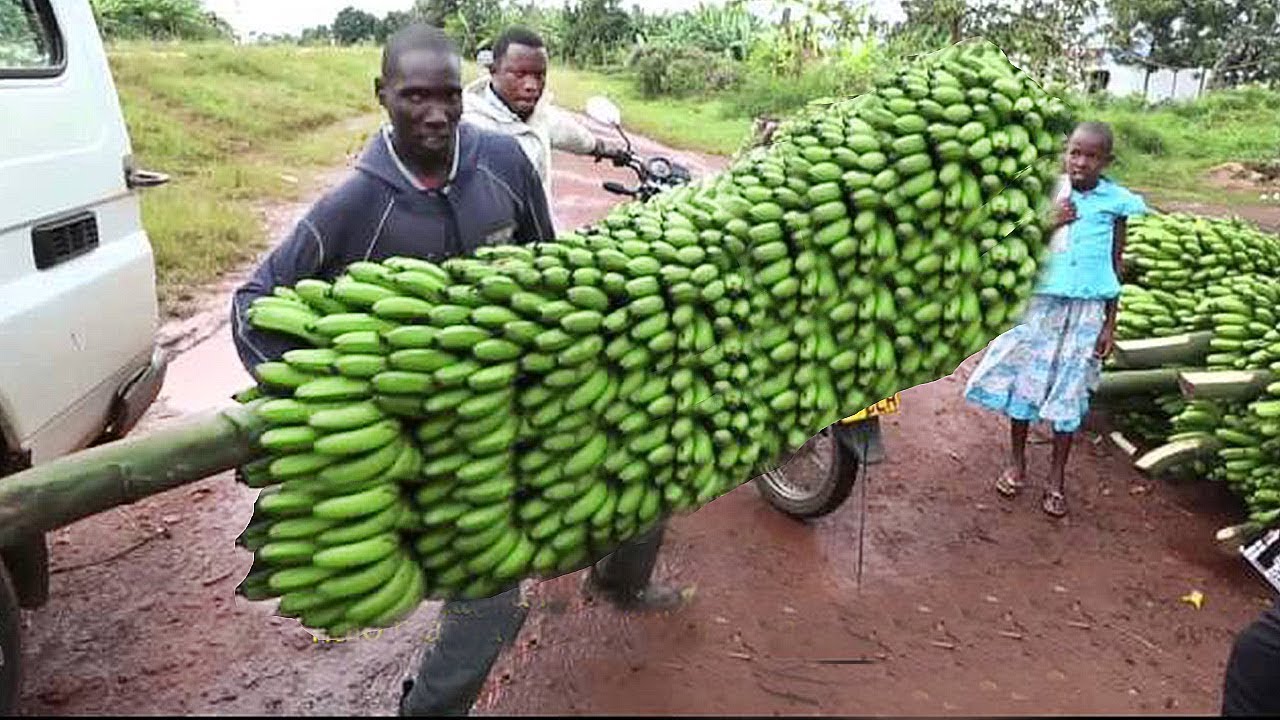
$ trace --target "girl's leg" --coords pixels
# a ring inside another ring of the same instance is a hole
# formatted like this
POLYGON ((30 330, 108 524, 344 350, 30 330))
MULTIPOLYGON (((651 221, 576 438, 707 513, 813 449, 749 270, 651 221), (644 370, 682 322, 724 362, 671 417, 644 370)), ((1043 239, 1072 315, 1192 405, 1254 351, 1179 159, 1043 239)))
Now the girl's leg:
POLYGON ((1074 437, 1074 432, 1065 432, 1055 431, 1053 441, 1052 454, 1048 482, 1042 505, 1046 513, 1056 517, 1063 517, 1067 511, 1064 491, 1065 469, 1074 437))
POLYGON ((1025 448, 1029 425, 1028 421, 1020 420, 1011 420, 1010 432, 1011 450, 1008 464, 996 483, 996 488, 1001 494, 1011 497, 1017 494, 1025 484, 1026 470, 1025 448))

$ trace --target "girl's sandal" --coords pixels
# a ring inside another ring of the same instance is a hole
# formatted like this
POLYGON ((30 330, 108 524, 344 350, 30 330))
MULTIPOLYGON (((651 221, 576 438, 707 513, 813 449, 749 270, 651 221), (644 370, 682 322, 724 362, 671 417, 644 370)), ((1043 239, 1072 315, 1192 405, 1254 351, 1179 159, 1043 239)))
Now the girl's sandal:
POLYGON ((1065 498, 1062 492, 1049 490, 1045 492, 1042 502, 1042 508, 1044 512, 1053 517, 1058 518, 1064 517, 1067 513, 1065 498))
POLYGON ((1014 479, 1016 475, 1016 471, 1011 468, 1004 471, 998 478, 995 483, 995 489, 1002 495, 1008 498, 1016 497, 1023 488, 1025 484, 1014 479))

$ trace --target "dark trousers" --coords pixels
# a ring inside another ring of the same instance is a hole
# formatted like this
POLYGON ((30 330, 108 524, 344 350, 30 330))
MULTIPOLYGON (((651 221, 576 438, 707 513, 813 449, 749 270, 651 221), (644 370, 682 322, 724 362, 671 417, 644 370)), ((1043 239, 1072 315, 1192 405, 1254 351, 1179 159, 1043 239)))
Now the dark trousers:
POLYGON ((1222 711, 1223 716, 1280 715, 1280 605, 1253 623, 1237 636, 1226 669, 1223 692, 1222 711))
MULTIPOLYGON (((515 641, 529 611, 518 587, 493 597, 474 601, 450 601, 442 606, 439 634, 433 646, 428 648, 414 680, 405 682, 398 712, 403 716, 468 715, 491 669, 504 646, 515 641)), ((621 546, 615 552, 596 563, 594 571, 598 583, 610 591, 627 594, 638 592, 647 586, 656 561, 665 527, 660 523, 647 533, 621 546)))

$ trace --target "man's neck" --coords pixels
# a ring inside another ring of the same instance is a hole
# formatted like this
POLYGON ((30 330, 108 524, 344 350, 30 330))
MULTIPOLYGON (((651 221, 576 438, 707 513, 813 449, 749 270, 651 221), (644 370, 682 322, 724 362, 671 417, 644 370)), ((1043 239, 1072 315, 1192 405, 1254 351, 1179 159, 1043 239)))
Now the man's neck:
POLYGON ((457 151, 456 144, 452 140, 448 150, 439 155, 432 155, 420 156, 407 152, 396 135, 392 133, 391 137, 394 150, 409 171, 426 185, 436 187, 444 186, 448 181, 453 162, 453 155, 457 151))
POLYGON ((527 121, 533 112, 524 113, 514 108, 511 103, 507 100, 496 86, 491 81, 489 86, 496 98, 513 114, 522 121, 527 121))

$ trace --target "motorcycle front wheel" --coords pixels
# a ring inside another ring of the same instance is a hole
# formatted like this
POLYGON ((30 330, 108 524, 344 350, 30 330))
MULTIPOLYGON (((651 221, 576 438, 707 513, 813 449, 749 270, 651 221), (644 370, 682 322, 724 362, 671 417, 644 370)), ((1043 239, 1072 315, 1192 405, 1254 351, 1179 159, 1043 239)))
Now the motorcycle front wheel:
POLYGON ((856 483, 860 465, 838 439, 834 425, 829 426, 813 437, 782 465, 755 478, 754 483, 762 497, 775 508, 794 519, 803 520, 824 516, 834 511, 848 499, 856 483))

